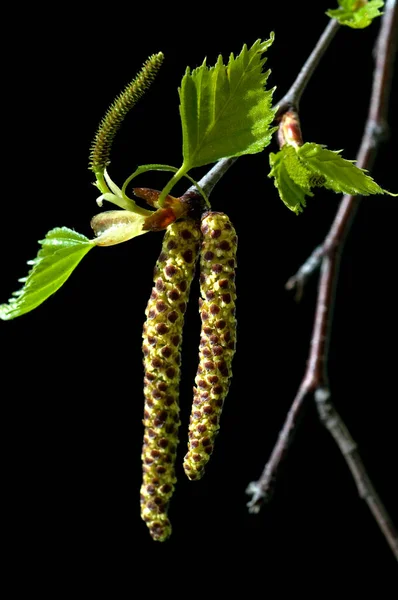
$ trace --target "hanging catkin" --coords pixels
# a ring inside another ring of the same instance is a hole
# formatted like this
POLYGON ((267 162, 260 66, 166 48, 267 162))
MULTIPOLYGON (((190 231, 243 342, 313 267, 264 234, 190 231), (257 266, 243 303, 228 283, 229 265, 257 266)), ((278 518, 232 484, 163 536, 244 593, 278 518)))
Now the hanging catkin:
POLYGON ((154 285, 146 310, 146 319, 143 332, 143 346, 145 375, 144 382, 145 407, 144 414, 144 441, 142 453, 143 469, 143 480, 141 490, 141 515, 148 527, 153 540, 164 541, 171 533, 171 525, 167 515, 168 506, 176 482, 174 466, 178 441, 179 413, 180 351, 185 310, 199 249, 200 233, 199 225, 192 220, 181 220, 170 225, 165 232, 161 253, 156 264, 154 274, 154 285))
POLYGON ((228 391, 232 374, 231 365, 235 350, 236 334, 235 302, 236 298, 235 285, 235 277, 237 238, 236 233, 227 215, 216 212, 210 212, 203 215, 201 227, 203 237, 200 255, 200 275, 201 297, 199 301, 202 324, 199 355, 199 364, 195 381, 193 404, 190 420, 188 450, 184 460, 184 469, 189 479, 199 479, 204 474, 204 468, 210 457, 218 430, 223 404, 228 391))

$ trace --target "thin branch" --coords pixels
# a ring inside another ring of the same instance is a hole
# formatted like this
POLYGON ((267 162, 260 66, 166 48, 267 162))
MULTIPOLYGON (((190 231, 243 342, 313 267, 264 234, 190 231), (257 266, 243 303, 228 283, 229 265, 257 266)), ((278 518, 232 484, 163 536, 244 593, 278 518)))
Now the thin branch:
MULTIPOLYGON (((327 369, 328 354, 334 297, 342 248, 353 217, 358 199, 349 195, 343 199, 331 229, 323 245, 317 303, 309 357, 304 377, 286 419, 273 452, 259 480, 250 484, 247 491, 253 498, 247 505, 252 512, 258 512, 261 505, 269 496, 271 484, 292 441, 307 397, 314 392, 317 399, 317 406, 322 419, 326 410, 333 411, 330 402, 326 409, 320 400, 330 397, 327 369)), ((396 0, 388 0, 386 4, 378 40, 370 108, 358 157, 357 164, 362 168, 368 168, 373 163, 380 140, 380 133, 385 130, 389 84, 391 80, 394 51, 397 16, 396 0)), ((397 559, 397 535, 386 511, 377 495, 356 449, 354 450, 347 428, 340 418, 334 424, 338 425, 338 435, 336 428, 332 432, 349 465, 362 497, 367 501, 373 515, 397 559)), ((323 420, 330 430, 331 420, 323 420)), ((315 253, 311 257, 313 263, 315 253)))
POLYGON ((289 278, 285 285, 285 290, 296 290, 295 299, 298 303, 301 300, 306 282, 311 276, 314 273, 319 269, 322 259, 325 254, 323 245, 319 245, 315 249, 305 262, 298 270, 295 275, 289 278))
MULTIPOLYGON (((237 161, 238 157, 233 158, 224 158, 218 161, 201 179, 198 183, 203 190, 207 196, 209 196, 218 182, 225 174, 230 167, 237 161)), ((196 186, 192 186, 187 190, 186 195, 190 195, 193 193, 197 194, 197 190, 196 186)))
POLYGON ((280 466, 290 447, 297 429, 297 425, 301 417, 306 400, 310 394, 314 393, 318 386, 327 387, 326 360, 329 340, 328 329, 336 278, 333 274, 338 267, 338 260, 333 261, 328 258, 323 261, 313 330, 308 361, 306 371, 289 411, 272 453, 258 481, 250 482, 246 492, 253 497, 248 503, 249 512, 258 513, 263 503, 269 500, 272 489, 272 484, 276 477, 280 466))
POLYGON ((303 382, 298 391, 294 399, 285 421, 283 428, 280 433, 271 455, 258 481, 250 482, 246 490, 247 494, 253 496, 247 505, 250 512, 255 514, 259 512, 262 505, 270 500, 273 489, 273 484, 277 474, 277 468, 282 462, 288 450, 293 432, 296 431, 298 420, 301 416, 301 408, 308 393, 307 385, 303 382))
MULTIPOLYGON (((369 111, 363 138, 357 157, 356 166, 365 169, 370 170, 374 164, 379 144, 387 135, 388 131, 387 119, 388 111, 388 105, 397 41, 397 34, 398 20, 396 6, 396 0, 387 0, 383 17, 382 26, 376 46, 376 62, 369 111)), ((356 196, 344 195, 331 227, 322 244, 316 248, 310 256, 294 275, 288 280, 285 287, 289 290, 296 288, 297 293, 296 298, 300 298, 304 287, 308 279, 319 267, 323 257, 329 253, 333 247, 343 243, 355 215, 359 200, 356 196)))
POLYGON ((390 547, 396 559, 398 560, 398 535, 388 513, 374 487, 367 473, 358 451, 356 444, 342 419, 335 409, 330 399, 330 393, 328 389, 319 388, 315 393, 315 399, 319 415, 323 424, 328 430, 333 437, 341 452, 353 477, 360 497, 366 502, 390 547))
POLYGON ((298 112, 299 104, 302 95, 317 67, 321 59, 325 53, 335 35, 340 27, 340 24, 335 19, 331 19, 328 24, 316 45, 302 68, 296 79, 286 94, 278 104, 278 113, 280 114, 292 109, 298 112))

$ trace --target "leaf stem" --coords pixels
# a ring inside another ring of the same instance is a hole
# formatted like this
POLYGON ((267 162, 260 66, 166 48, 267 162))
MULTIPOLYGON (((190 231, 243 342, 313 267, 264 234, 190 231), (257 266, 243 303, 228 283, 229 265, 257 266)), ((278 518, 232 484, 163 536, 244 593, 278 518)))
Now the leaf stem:
POLYGON ((109 193, 110 191, 105 181, 104 174, 103 172, 97 171, 95 174, 96 180, 95 184, 102 194, 109 193))
POLYGON ((175 173, 163 189, 159 197, 158 201, 158 205, 161 209, 164 205, 164 202, 166 197, 181 178, 186 174, 189 169, 187 169, 184 163, 175 173))
MULTIPOLYGON (((123 185, 121 190, 123 198, 128 202, 133 202, 126 194, 127 187, 132 180, 139 175, 152 170, 173 172, 175 175, 169 182, 159 196, 157 203, 157 207, 161 207, 164 206, 164 200, 162 198, 162 204, 160 204, 160 198, 164 195, 166 197, 168 193, 178 180, 185 176, 194 185, 188 190, 193 190, 194 194, 200 195, 202 196, 207 207, 210 208, 210 203, 206 193, 202 188, 187 172, 187 167, 183 165, 180 169, 167 165, 159 164, 150 164, 142 165, 135 170, 126 180, 123 185), (163 193, 166 189, 169 189, 165 194, 163 193)), ((141 208, 136 205, 139 210, 132 211, 145 216, 151 215, 153 211, 147 211, 141 208)), ((188 196, 187 192, 184 196, 188 196)), ((192 193, 188 195, 192 196, 192 193)))

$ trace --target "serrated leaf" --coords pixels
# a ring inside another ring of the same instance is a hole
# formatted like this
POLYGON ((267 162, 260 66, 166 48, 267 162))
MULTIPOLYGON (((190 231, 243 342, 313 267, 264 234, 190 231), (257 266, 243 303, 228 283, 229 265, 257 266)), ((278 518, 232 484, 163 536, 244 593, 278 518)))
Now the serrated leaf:
MULTIPOLYGON (((306 204, 306 196, 313 196, 309 189, 308 185, 302 186, 297 183, 291 176, 288 170, 287 165, 291 159, 290 155, 292 149, 294 153, 295 149, 289 146, 284 146, 277 154, 271 153, 269 157, 271 170, 268 176, 274 178, 274 183, 282 200, 288 208, 297 214, 301 213, 306 204)), ((300 166, 295 172, 298 182, 300 179, 300 166)))
POLYGON ((95 245, 102 246, 109 246, 118 244, 129 240, 143 234, 148 232, 142 229, 147 217, 125 210, 121 211, 106 211, 94 216, 91 222, 91 226, 94 232, 97 237, 93 241, 95 245))
POLYGON ((384 0, 338 0, 339 8, 326 11, 326 15, 337 20, 340 24, 348 26, 352 28, 361 29, 367 27, 372 23, 373 19, 382 15, 382 13, 378 10, 384 6, 384 0))
POLYGON ((304 163, 305 167, 317 175, 323 176, 325 179, 323 186, 336 192, 341 193, 355 195, 387 194, 394 195, 383 189, 367 174, 366 170, 358 168, 354 165, 354 161, 346 160, 340 156, 340 151, 332 151, 319 144, 311 143, 307 143, 300 147, 297 151, 298 158, 304 163))
POLYGON ((245 44, 237 59, 232 53, 226 67, 220 55, 215 66, 208 68, 205 62, 198 68, 191 72, 188 67, 179 88, 183 143, 184 171, 219 160, 220 158, 252 154, 262 151, 270 142, 273 131, 270 127, 276 111, 272 107, 272 96, 274 89, 266 91, 265 86, 270 71, 263 73, 263 67, 266 60, 262 55, 275 39, 272 32, 268 41, 257 40, 249 50, 245 44))
POLYGON ((284 163, 291 179, 309 195, 312 196, 311 191, 311 184, 310 186, 311 173, 300 160, 297 153, 297 149, 293 146, 289 145, 285 145, 282 149, 284 163))
POLYGON ((42 246, 36 258, 27 264, 34 265, 27 277, 18 280, 25 283, 23 288, 13 293, 13 297, 6 304, 0 305, 0 319, 9 320, 22 315, 32 310, 38 306, 61 287, 81 260, 95 244, 84 236, 66 227, 50 230, 44 239, 39 242, 42 246))

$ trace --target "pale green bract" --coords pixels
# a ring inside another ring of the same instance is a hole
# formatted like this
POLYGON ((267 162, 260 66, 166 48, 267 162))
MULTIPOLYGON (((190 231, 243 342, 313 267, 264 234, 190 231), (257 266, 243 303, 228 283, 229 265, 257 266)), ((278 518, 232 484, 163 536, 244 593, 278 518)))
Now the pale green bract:
POLYGON ((42 246, 36 258, 27 263, 33 266, 26 278, 20 279, 24 284, 22 289, 13 293, 13 297, 6 304, 0 305, 0 319, 9 320, 22 315, 34 309, 59 289, 68 278, 74 269, 95 243, 84 236, 66 227, 52 229, 48 232, 44 240, 39 241, 42 246))
POLYGON ((373 19, 382 15, 382 13, 378 10, 384 6, 384 0, 338 0, 339 8, 326 11, 326 15, 337 20, 341 25, 345 25, 352 28, 361 29, 367 27, 372 23, 373 19))
POLYGON ((275 109, 272 109, 272 96, 274 89, 264 90, 270 71, 262 72, 266 59, 261 56, 273 42, 275 34, 271 33, 268 41, 257 40, 249 50, 245 44, 240 54, 235 58, 232 53, 226 66, 220 55, 215 66, 208 68, 206 62, 192 71, 187 68, 179 89, 183 142, 183 165, 182 170, 186 172, 192 168, 208 164, 225 157, 232 157, 261 152, 269 143, 275 129, 270 127, 275 115, 275 109))
POLYGON ((126 210, 121 211, 107 211, 97 214, 91 221, 91 226, 96 236, 94 243, 99 246, 109 246, 118 244, 129 240, 140 235, 147 233, 143 228, 146 217, 126 210))
POLYGON ((374 194, 388 194, 392 196, 398 196, 379 186, 366 171, 355 166, 353 161, 342 158, 339 151, 328 150, 325 146, 314 143, 306 143, 302 146, 297 148, 287 144, 276 154, 270 153, 270 162, 271 170, 268 177, 273 177, 281 198, 288 208, 298 215, 306 205, 306 196, 313 196, 310 188, 319 187, 324 187, 338 193, 367 196, 374 194))

